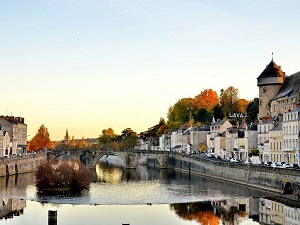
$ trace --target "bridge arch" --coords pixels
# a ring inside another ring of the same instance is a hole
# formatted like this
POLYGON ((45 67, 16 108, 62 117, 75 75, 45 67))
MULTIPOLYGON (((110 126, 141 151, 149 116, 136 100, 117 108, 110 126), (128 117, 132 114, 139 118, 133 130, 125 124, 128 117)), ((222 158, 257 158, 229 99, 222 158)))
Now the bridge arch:
POLYGON ((291 183, 289 182, 287 182, 284 186, 283 193, 284 195, 288 195, 293 194, 293 188, 291 183))

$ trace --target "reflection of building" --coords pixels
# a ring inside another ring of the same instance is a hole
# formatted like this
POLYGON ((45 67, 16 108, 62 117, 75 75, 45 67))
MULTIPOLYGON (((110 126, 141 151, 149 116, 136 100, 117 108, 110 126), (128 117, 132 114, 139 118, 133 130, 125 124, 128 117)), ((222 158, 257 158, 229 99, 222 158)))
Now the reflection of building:
POLYGON ((23 214, 23 211, 26 206, 26 201, 24 200, 14 199, 0 198, 0 219, 6 218, 4 219, 12 218, 15 216, 19 216, 23 214))
POLYGON ((283 209, 283 213, 282 213, 284 217, 282 225, 283 224, 292 225, 296 224, 300 224, 300 209, 288 206, 284 206, 283 209))
POLYGON ((266 198, 260 198, 259 201, 259 222, 262 224, 280 224, 293 225, 300 224, 300 209, 299 207, 300 205, 298 200, 294 200, 280 197, 270 197, 266 198))
POLYGON ((259 222, 265 224, 270 224, 271 222, 271 213, 272 215, 271 208, 271 200, 263 198, 260 198, 259 203, 259 222))

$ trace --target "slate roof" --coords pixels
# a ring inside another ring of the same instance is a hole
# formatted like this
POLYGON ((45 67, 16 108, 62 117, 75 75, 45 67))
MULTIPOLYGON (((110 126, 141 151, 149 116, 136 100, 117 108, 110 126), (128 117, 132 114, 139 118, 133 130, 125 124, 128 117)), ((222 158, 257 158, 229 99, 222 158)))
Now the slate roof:
POLYGON ((270 130, 271 131, 282 131, 282 122, 281 122, 279 123, 275 126, 275 127, 270 130))
POLYGON ((284 82, 278 92, 271 100, 275 100, 279 98, 287 96, 288 98, 292 98, 299 94, 300 88, 300 71, 296 73, 285 78, 284 82))
POLYGON ((281 70, 281 67, 276 64, 272 59, 271 61, 266 67, 262 73, 261 73, 257 79, 261 78, 272 77, 286 77, 285 73, 281 70))

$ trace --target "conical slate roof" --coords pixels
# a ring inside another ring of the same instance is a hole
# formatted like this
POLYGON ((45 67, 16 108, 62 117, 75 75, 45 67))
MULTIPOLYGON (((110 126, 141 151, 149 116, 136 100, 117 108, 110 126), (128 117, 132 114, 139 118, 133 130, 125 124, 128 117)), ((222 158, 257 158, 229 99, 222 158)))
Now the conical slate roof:
POLYGON ((276 64, 273 60, 273 58, 269 64, 268 64, 264 70, 259 76, 257 79, 261 78, 272 77, 286 77, 285 73, 281 70, 281 67, 276 64))

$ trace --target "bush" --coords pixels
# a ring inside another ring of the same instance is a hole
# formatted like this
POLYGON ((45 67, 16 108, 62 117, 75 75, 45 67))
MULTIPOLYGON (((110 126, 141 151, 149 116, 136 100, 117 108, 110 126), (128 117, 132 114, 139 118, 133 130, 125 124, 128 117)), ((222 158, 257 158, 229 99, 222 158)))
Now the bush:
POLYGON ((36 177, 36 185, 38 192, 46 194, 49 193, 64 192, 76 193, 80 192, 85 189, 89 191, 90 185, 90 181, 91 177, 90 170, 78 160, 72 159, 73 160, 64 161, 58 160, 54 160, 50 163, 43 163, 39 166, 37 171, 35 175, 36 177))

